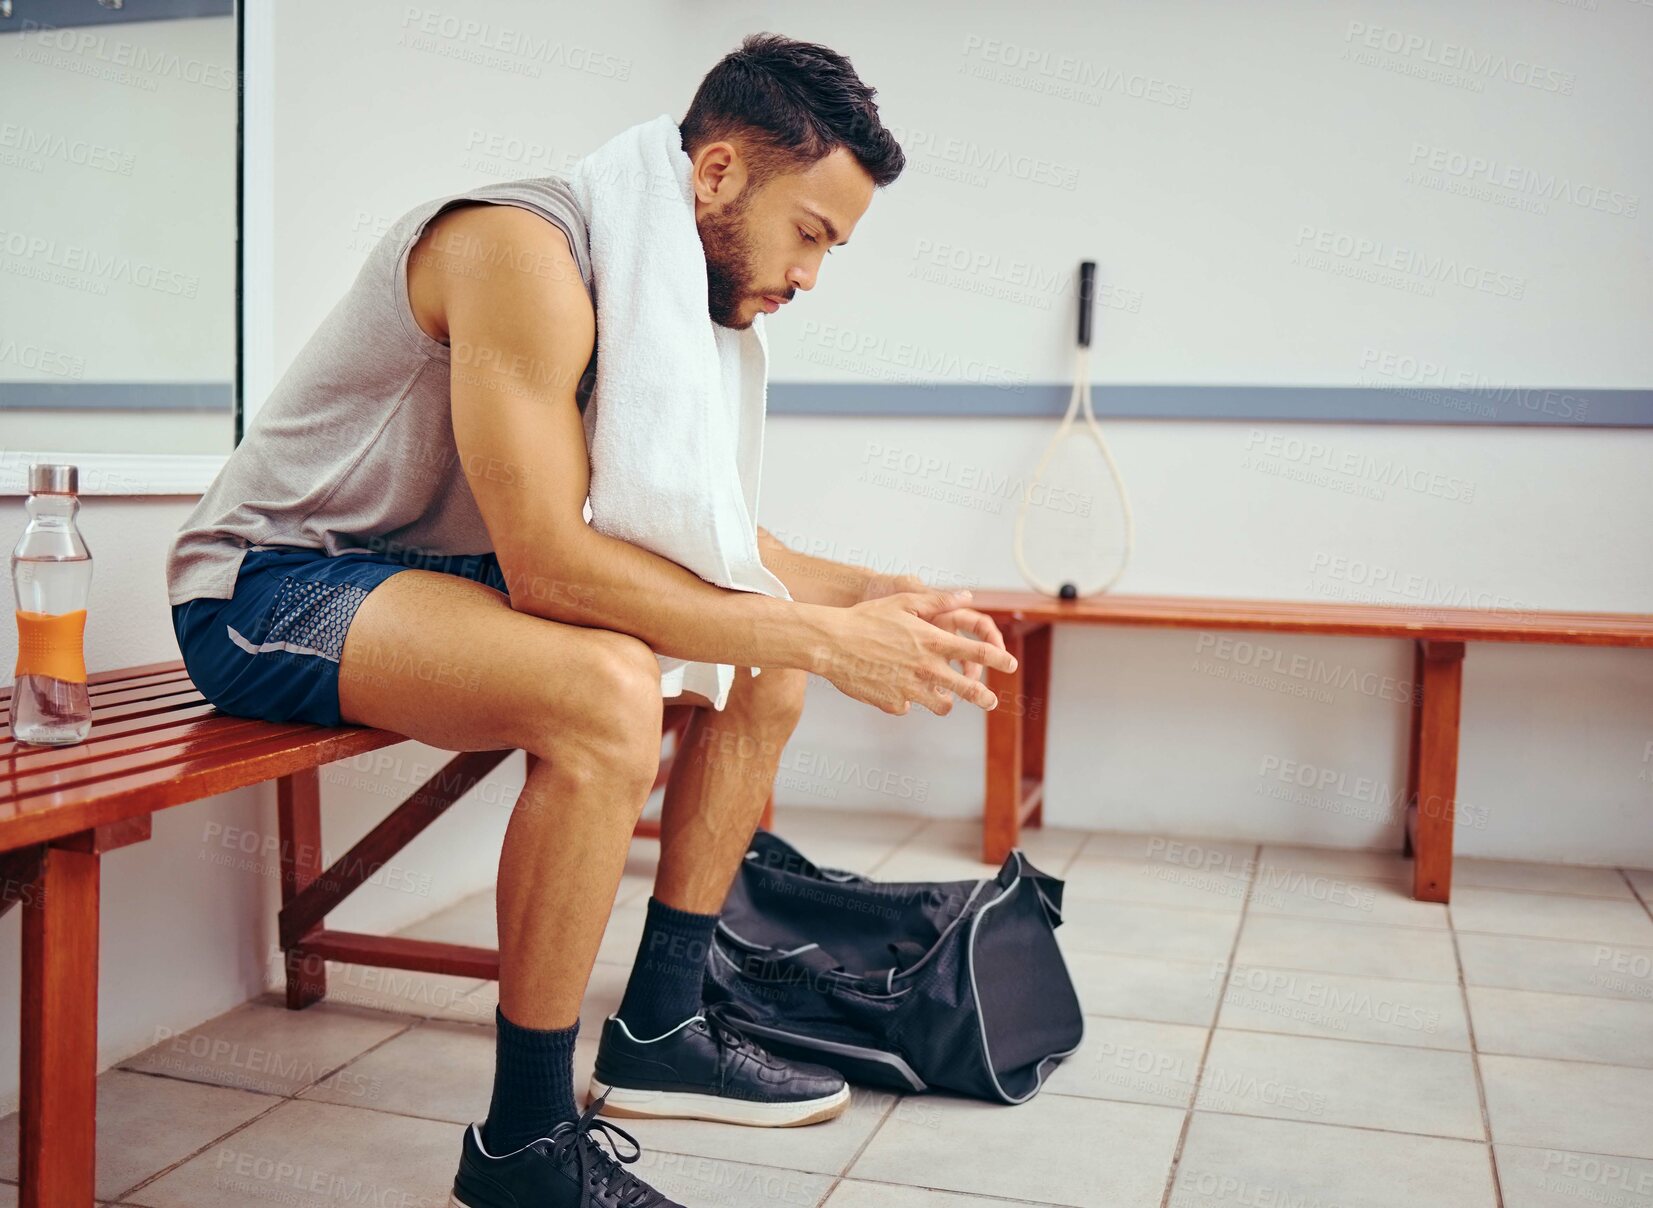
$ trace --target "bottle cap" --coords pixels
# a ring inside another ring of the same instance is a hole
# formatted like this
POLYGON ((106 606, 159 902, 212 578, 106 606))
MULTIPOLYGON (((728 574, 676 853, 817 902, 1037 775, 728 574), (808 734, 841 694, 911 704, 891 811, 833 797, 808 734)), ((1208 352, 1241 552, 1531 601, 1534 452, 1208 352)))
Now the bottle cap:
POLYGON ((78 467, 70 464, 34 463, 30 465, 28 487, 31 494, 78 494, 78 467))

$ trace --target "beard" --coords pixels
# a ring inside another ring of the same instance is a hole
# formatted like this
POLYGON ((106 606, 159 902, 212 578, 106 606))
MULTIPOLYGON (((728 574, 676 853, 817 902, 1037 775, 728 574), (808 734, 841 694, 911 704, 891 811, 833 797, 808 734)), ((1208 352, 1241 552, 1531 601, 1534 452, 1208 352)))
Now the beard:
POLYGON ((754 278, 752 244, 747 232, 744 216, 750 197, 745 191, 720 211, 704 215, 698 224, 705 257, 708 283, 708 311, 713 322, 724 327, 744 329, 751 325, 752 319, 737 323, 740 307, 749 295, 749 284, 754 278))

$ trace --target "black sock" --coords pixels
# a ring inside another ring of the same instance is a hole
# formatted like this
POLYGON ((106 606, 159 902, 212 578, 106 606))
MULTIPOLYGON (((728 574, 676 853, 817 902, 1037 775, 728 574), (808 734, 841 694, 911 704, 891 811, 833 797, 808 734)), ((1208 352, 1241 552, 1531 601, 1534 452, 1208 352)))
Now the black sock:
POLYGON ((491 1104, 482 1132, 487 1151, 497 1157, 516 1151, 534 1140, 548 1135, 558 1122, 579 1118, 573 1094, 573 1059, 579 1020, 565 1029, 544 1030, 524 1028, 513 1023, 496 1007, 496 1062, 491 1104))
POLYGON ((662 1034, 701 1010, 704 969, 718 914, 698 914, 673 908, 650 895, 647 902, 645 926, 623 1000, 617 1013, 634 1035, 647 1041, 662 1034))

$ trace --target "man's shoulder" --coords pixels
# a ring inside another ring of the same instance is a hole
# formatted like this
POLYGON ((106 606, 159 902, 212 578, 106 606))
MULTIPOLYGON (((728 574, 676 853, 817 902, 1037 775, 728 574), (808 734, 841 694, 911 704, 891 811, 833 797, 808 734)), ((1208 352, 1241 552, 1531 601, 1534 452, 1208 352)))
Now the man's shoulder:
POLYGON ((453 204, 461 204, 468 200, 491 203, 507 208, 524 208, 546 218, 578 239, 580 246, 576 251, 579 256, 586 251, 589 240, 586 217, 567 178, 555 175, 504 180, 481 186, 454 197, 453 204))
POLYGON ((426 257, 446 272, 472 278, 491 276, 501 270, 551 282, 577 282, 589 293, 589 281, 568 229, 530 208, 478 198, 471 204, 461 205, 439 216, 429 225, 416 246, 415 256, 426 257))
POLYGON ((575 248, 572 233, 533 208, 517 204, 499 204, 495 198, 473 197, 437 216, 426 228, 408 255, 408 296, 420 328, 437 339, 446 336, 448 305, 459 295, 477 296, 477 290, 520 302, 542 299, 564 318, 595 313, 590 275, 575 248))
MULTIPOLYGON (((590 279, 589 234, 587 220, 566 177, 552 175, 505 180, 481 184, 462 191, 430 197, 403 212, 388 224, 385 246, 406 248, 425 239, 431 229, 439 224, 452 228, 454 214, 475 211, 495 214, 519 211, 537 219, 539 224, 559 232, 588 284, 590 279)), ((532 232, 535 228, 523 223, 521 230, 532 232)), ((470 219, 459 226, 470 226, 470 219)))

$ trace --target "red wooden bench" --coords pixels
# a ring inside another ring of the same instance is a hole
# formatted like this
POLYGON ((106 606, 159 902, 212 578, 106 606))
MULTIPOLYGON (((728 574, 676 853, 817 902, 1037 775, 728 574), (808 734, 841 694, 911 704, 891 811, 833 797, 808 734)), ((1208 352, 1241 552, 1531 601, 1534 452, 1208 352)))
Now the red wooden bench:
MULTIPOLYGON (((90 678, 95 720, 87 742, 64 748, 25 746, 9 740, 10 688, 0 690, 5 739, 0 742, 0 912, 22 905, 20 1172, 22 1208, 90 1208, 94 1183, 100 859, 103 853, 149 838, 154 811, 271 780, 277 782, 282 907, 279 925, 289 1007, 300 1008, 326 995, 326 960, 497 979, 497 950, 330 930, 324 926, 328 912, 388 862, 399 850, 512 752, 460 752, 330 867, 323 869, 318 769, 326 764, 405 741, 401 735, 375 729, 254 721, 221 714, 201 697, 178 661, 98 673, 90 678)), ((664 785, 693 712, 689 707, 667 706, 663 728, 674 740, 654 783, 664 785)), ((658 820, 640 820, 636 835, 658 835, 658 820)), ((772 794, 760 825, 773 827, 772 794)))
POLYGON ((988 669, 988 683, 1000 697, 1000 706, 986 714, 987 754, 983 859, 997 865, 1018 842, 1021 825, 1041 826, 1049 700, 1052 631, 1056 625, 1069 624, 1401 638, 1414 641, 1405 852, 1413 858, 1414 896, 1421 900, 1447 902, 1450 894, 1462 668, 1467 643, 1483 641, 1653 648, 1653 616, 1636 614, 1480 610, 1363 604, 1118 595, 1066 601, 1028 592, 984 590, 974 593, 970 606, 993 617, 1019 667, 1011 673, 988 669))

